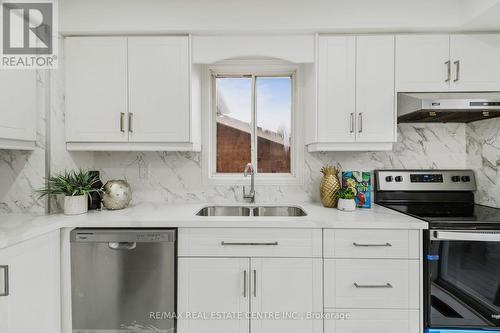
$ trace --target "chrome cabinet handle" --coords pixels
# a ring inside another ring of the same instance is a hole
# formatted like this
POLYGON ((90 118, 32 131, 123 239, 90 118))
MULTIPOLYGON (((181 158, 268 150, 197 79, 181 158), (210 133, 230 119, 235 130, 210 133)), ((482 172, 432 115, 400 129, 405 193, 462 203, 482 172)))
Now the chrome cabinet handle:
POLYGON ((388 283, 381 285, 363 285, 356 283, 354 283, 354 286, 357 288, 393 288, 393 286, 389 283, 388 283))
POLYGON ((358 118, 359 124, 359 126, 358 133, 362 133, 363 129, 363 113, 359 113, 358 115, 359 119, 358 118))
POLYGON ((253 270, 253 295, 255 299, 257 296, 257 271, 255 270, 253 270))
POLYGON ((7 265, 1 265, 0 268, 3 272, 3 290, 0 291, 0 296, 9 296, 9 266, 7 265))
POLYGON ((456 76, 454 80, 454 82, 455 82, 459 81, 460 77, 460 61, 458 60, 454 62, 454 63, 456 67, 456 76))
POLYGON ((245 299, 247 296, 247 270, 244 270, 244 280, 243 295, 245 299))
POLYGON ((125 132, 124 125, 124 121, 125 113, 121 112, 123 113, 120 113, 120 130, 122 133, 125 132))
POLYGON ((350 113, 350 133, 354 133, 354 125, 355 127, 354 118, 354 113, 350 113))
POLYGON ((379 244, 367 244, 352 242, 353 246, 358 247, 392 247, 392 245, 391 243, 379 244))
POLYGON ((129 128, 129 132, 132 133, 133 133, 133 113, 129 113, 128 118, 129 125, 128 123, 129 128))
POLYGON ((223 246, 276 246, 280 244, 277 241, 273 242, 265 242, 261 243, 255 242, 228 242, 222 241, 221 244, 223 246))
POLYGON ((445 82, 449 82, 451 79, 451 61, 449 60, 445 62, 445 64, 447 67, 447 80, 446 78, 445 82))

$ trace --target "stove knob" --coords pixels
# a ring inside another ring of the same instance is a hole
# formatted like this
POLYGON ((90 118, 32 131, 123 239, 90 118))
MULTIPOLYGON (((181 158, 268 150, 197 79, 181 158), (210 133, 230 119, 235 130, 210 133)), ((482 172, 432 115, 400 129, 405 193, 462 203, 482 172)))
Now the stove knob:
POLYGON ((463 182, 470 182, 470 176, 462 176, 461 179, 463 182))
POLYGON ((460 176, 452 176, 451 178, 452 182, 460 182, 460 176))
POLYGON ((403 181, 403 177, 401 176, 396 176, 395 179, 396 182, 402 182, 403 181))
POLYGON ((391 176, 386 176, 385 179, 386 182, 392 182, 393 181, 393 177, 391 176))

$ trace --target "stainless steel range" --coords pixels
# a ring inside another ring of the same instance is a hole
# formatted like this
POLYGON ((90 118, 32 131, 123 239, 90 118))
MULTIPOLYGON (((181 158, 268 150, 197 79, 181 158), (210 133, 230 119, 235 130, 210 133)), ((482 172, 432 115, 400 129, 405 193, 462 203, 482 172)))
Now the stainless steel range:
POLYGON ((476 187, 474 172, 470 170, 377 170, 375 174, 375 202, 384 206, 429 222, 429 230, 424 233, 424 248, 425 324, 427 333, 464 331, 469 332, 478 331, 483 332, 500 330, 500 209, 474 204, 474 194, 476 187))

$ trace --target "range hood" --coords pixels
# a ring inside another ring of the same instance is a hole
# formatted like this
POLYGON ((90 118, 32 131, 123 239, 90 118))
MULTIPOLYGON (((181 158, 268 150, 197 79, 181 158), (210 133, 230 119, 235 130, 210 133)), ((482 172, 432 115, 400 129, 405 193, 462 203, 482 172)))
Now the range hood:
POLYGON ((398 93, 398 123, 420 123, 424 122, 457 123, 465 123, 492 118, 500 117, 500 92, 454 92, 450 93, 398 93))

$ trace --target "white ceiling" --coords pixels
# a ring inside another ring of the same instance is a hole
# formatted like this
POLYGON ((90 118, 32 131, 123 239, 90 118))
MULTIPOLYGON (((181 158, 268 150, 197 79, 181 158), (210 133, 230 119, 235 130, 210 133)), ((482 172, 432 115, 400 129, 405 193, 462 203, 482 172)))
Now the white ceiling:
POLYGON ((500 30, 500 0, 250 0, 80 0, 59 0, 60 31, 64 34, 104 33, 123 32, 131 33, 174 32, 211 33, 271 32, 275 33, 302 32, 394 32, 433 31, 483 31, 500 30))

